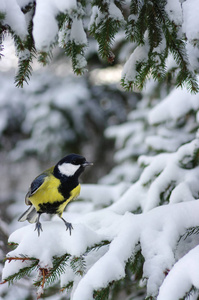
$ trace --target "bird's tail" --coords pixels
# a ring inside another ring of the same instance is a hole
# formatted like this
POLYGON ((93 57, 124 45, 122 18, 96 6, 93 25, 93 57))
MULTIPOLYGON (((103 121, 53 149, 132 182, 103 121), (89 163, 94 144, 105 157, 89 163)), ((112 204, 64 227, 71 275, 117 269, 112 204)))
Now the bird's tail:
POLYGON ((33 223, 37 222, 39 216, 34 206, 32 204, 20 217, 18 220, 18 221, 22 222, 26 220, 27 220, 31 223, 33 223))

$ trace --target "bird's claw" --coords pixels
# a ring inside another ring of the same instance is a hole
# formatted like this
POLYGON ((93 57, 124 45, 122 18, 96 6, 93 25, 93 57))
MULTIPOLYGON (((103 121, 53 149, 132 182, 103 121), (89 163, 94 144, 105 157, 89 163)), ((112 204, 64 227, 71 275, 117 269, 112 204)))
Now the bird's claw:
POLYGON ((71 235, 71 232, 73 228, 72 224, 68 222, 63 218, 61 216, 61 218, 65 224, 66 228, 66 230, 69 230, 69 234, 71 235))
POLYGON ((40 235, 40 231, 43 231, 42 226, 40 222, 37 222, 35 228, 35 232, 37 229, 38 235, 39 237, 40 235))
POLYGON ((68 222, 65 222, 66 228, 66 230, 69 230, 69 234, 71 235, 71 232, 73 228, 72 224, 68 222))

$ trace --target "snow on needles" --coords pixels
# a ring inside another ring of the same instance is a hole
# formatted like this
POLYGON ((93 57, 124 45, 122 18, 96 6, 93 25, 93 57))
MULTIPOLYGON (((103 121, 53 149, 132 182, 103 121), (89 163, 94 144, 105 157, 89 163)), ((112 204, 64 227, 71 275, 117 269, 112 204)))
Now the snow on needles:
MULTIPOLYGON (((7 24, 12 28, 14 32, 20 36, 22 40, 26 37, 28 33, 27 28, 28 27, 26 23, 25 16, 21 10, 16 0, 2 0, 0 6, 0 10, 1 10, 6 13, 5 20, 4 19, 3 23, 7 24)), ((31 1, 26 1, 28 2, 27 4, 31 1)))
POLYGON ((199 95, 197 94, 190 94, 187 90, 183 88, 184 89, 175 89, 157 105, 153 108, 149 114, 149 123, 152 124, 156 124, 171 119, 176 120, 183 116, 187 113, 193 109, 196 110, 199 108, 199 95))
MULTIPOLYGON (((183 203, 160 207, 154 209, 145 214, 135 215, 128 212, 124 215, 118 215, 112 212, 111 209, 104 209, 83 215, 79 214, 70 215, 74 228, 71 236, 65 230, 64 224, 60 221, 43 222, 43 231, 40 237, 38 237, 33 225, 26 226, 16 231, 10 236, 9 241, 19 243, 19 246, 8 254, 7 257, 18 257, 22 252, 29 257, 35 257, 39 259, 41 267, 50 267, 52 256, 68 253, 75 256, 83 254, 87 247, 98 243, 106 238, 111 241, 111 245, 104 250, 96 263, 94 259, 96 252, 94 251, 90 253, 94 261, 93 265, 90 256, 90 265, 87 271, 74 288, 71 300, 85 300, 92 299, 93 290, 106 287, 108 283, 114 280, 119 280, 125 276, 125 267, 126 261, 135 253, 136 245, 139 242, 145 259, 144 268, 144 277, 148 278, 147 288, 149 294, 154 296, 164 279, 164 274, 166 270, 171 269, 175 262, 174 251, 177 246, 177 242, 186 229, 198 225, 199 201, 193 201, 191 202, 183 203)), ((23 262, 13 261, 5 264, 3 275, 4 279, 24 266, 23 262)))
POLYGON ((49 48, 52 43, 55 42, 58 32, 58 27, 57 23, 56 18, 59 12, 65 12, 66 10, 70 11, 71 9, 76 8, 76 2, 75 0, 71 1, 66 1, 60 0, 62 1, 50 0, 37 0, 36 10, 35 15, 33 19, 34 26, 33 27, 33 34, 35 42, 35 45, 38 50, 44 50, 48 51, 49 48))
MULTIPOLYGON (((9 253, 7 257, 18 257, 22 254, 28 257, 34 257, 39 259, 39 267, 52 268, 52 258, 67 253, 72 257, 84 256, 86 271, 81 278, 76 276, 69 263, 65 266, 65 271, 61 276, 61 282, 67 285, 71 279, 75 282, 73 287, 71 300, 85 300, 92 299, 93 291, 104 288, 111 282, 125 277, 126 262, 141 249, 144 258, 143 275, 147 280, 147 294, 156 297, 161 286, 168 285, 171 290, 173 279, 165 279, 165 274, 176 264, 176 266, 170 276, 174 273, 176 284, 181 285, 188 278, 184 276, 175 276, 175 268, 180 264, 185 268, 187 263, 186 256, 182 256, 185 248, 187 252, 193 248, 193 244, 185 239, 180 239, 189 228, 198 226, 199 200, 195 200, 199 193, 198 181, 199 175, 199 167, 192 168, 188 167, 195 152, 199 147, 199 140, 195 140, 190 143, 181 146, 177 152, 160 154, 153 157, 142 156, 139 160, 147 166, 138 181, 125 192, 125 187, 118 185, 114 188, 108 188, 105 197, 109 202, 111 198, 114 203, 108 207, 100 209, 99 205, 104 193, 103 187, 100 191, 89 185, 85 185, 83 195, 91 199, 96 199, 97 211, 80 211, 70 210, 70 213, 65 213, 64 218, 73 224, 74 229, 70 237, 62 221, 57 221, 57 216, 51 221, 42 223, 44 229, 39 238, 33 224, 23 227, 11 234, 9 241, 18 244, 17 248, 9 253), (165 190, 170 196, 170 205, 157 206, 165 190), (87 249, 104 241, 109 241, 99 250, 94 250, 87 253, 87 249), (144 213, 136 215, 132 213, 140 205, 144 213), (167 190, 166 186, 171 186, 171 190, 167 190)), ((3 272, 3 280, 25 266, 22 262, 12 260, 10 263, 6 262, 3 272)), ((194 275, 190 276, 191 284, 196 284, 194 275)), ((106 201, 102 201, 102 206, 106 201)))

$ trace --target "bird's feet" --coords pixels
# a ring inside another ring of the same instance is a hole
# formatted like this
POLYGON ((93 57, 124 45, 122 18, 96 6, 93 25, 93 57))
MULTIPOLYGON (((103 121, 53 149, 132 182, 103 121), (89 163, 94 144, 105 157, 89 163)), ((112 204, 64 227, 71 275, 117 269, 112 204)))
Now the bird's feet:
POLYGON ((40 235, 40 231, 43 231, 41 223, 38 221, 36 222, 35 231, 37 230, 38 234, 39 237, 40 235))
POLYGON ((71 232, 73 228, 72 224, 68 222, 64 219, 62 217, 60 218, 64 221, 66 228, 67 231, 68 229, 71 236, 71 232))

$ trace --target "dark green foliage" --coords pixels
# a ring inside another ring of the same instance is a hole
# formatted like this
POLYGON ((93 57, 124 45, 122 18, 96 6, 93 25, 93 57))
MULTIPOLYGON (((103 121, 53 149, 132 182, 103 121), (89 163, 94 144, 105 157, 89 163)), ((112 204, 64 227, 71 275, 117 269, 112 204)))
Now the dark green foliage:
POLYGON ((101 243, 93 245, 93 246, 87 249, 86 254, 90 252, 91 251, 96 251, 102 247, 104 246, 108 246, 110 243, 110 241, 106 240, 102 241, 101 243))
POLYGON ((50 268, 50 276, 47 278, 46 283, 49 284, 50 284, 56 280, 57 280, 61 277, 59 276, 65 272, 65 268, 70 257, 70 255, 68 254, 64 254, 63 256, 59 257, 54 257, 53 260, 53 266, 51 270, 50 268))
POLYGON ((94 292, 93 296, 95 300, 108 300, 109 298, 109 287, 106 287, 108 288, 101 289, 97 291, 94 292))
MULTIPOLYGON (((71 58, 73 70, 75 74, 80 75, 84 74, 86 70, 86 67, 87 63, 85 57, 85 52, 87 45, 87 44, 78 42, 73 40, 71 36, 71 30, 73 22, 73 18, 71 16, 67 15, 61 15, 59 18, 59 22, 63 37, 63 39, 60 43, 65 52, 66 55, 71 58)), ((76 11, 74 12, 73 13, 73 17, 79 19, 77 20, 82 20, 82 15, 76 11)), ((83 11, 82 6, 80 12, 82 12, 83 11)))
POLYGON ((175 181, 171 181, 165 189, 160 194, 160 201, 159 205, 163 205, 167 203, 169 203, 170 196, 173 190, 176 186, 176 182, 175 181))
MULTIPOLYGON (((32 34, 33 25, 33 21, 31 18, 28 28, 28 35, 25 41, 21 41, 21 40, 16 34, 11 32, 16 46, 17 52, 20 56, 22 54, 21 53, 25 52, 25 56, 23 57, 19 57, 18 67, 18 71, 15 77, 15 83, 17 87, 23 87, 24 82, 28 83, 29 80, 32 72, 32 68, 31 65, 36 55, 36 51, 32 34)), ((35 4, 36 6, 35 2, 32 6, 28 6, 28 10, 24 11, 29 13, 31 9, 31 11, 32 18, 35 12, 35 4)))
POLYGON ((139 46, 148 45, 149 49, 148 52, 148 56, 146 60, 140 60, 136 65, 137 77, 132 81, 128 81, 128 79, 122 78, 122 84, 126 89, 130 90, 135 87, 142 89, 148 76, 151 74, 155 80, 162 81, 167 77, 167 72, 165 64, 165 60, 171 52, 178 66, 176 69, 177 73, 176 78, 176 85, 179 86, 186 84, 188 89, 194 92, 198 92, 198 86, 196 78, 196 75, 189 70, 184 41, 178 37, 180 35, 178 26, 170 20, 165 10, 166 1, 160 1, 156 0, 148 1, 131 1, 130 15, 126 28, 126 33, 128 40, 134 42, 139 46), (161 51, 156 48, 159 46, 161 47, 161 51))
POLYGON ((129 260, 126 267, 128 269, 129 267, 130 272, 136 276, 134 277, 138 280, 140 280, 142 278, 143 272, 143 267, 145 259, 144 258, 141 252, 141 247, 139 242, 136 247, 136 251, 132 257, 129 260))
POLYGON ((197 148, 196 148, 193 153, 193 155, 185 155, 179 163, 181 168, 188 169, 192 169, 198 166, 199 164, 199 149, 197 148))
POLYGON ((70 281, 67 285, 62 288, 62 291, 71 289, 73 286, 73 281, 70 281))
MULTIPOLYGON (((86 24, 89 23, 91 5, 97 7, 90 26, 90 33, 98 43, 99 47, 98 52, 101 57, 111 63, 113 63, 115 56, 113 46, 116 34, 120 31, 124 31, 124 26, 126 23, 125 36, 125 40, 131 43, 134 50, 145 50, 144 56, 138 57, 135 63, 135 78, 124 76, 121 82, 124 88, 128 90, 135 88, 142 89, 148 77, 151 76, 160 82, 164 81, 171 82, 172 78, 174 79, 176 86, 186 85, 188 90, 195 92, 199 91, 195 71, 191 71, 188 60, 185 46, 186 40, 186 36, 181 35, 181 27, 172 21, 165 10, 166 0, 161 1, 157 0, 146 1, 132 0, 129 9, 124 2, 117 0, 113 2, 96 0, 89 2, 82 0, 78 0, 76 8, 70 11, 70 16, 67 11, 58 13, 56 17, 59 29, 63 34, 63 41, 60 41, 60 46, 64 48, 65 54, 71 58, 74 72, 78 75, 82 75, 86 70, 87 60, 85 59, 87 43, 83 43, 74 40, 70 35, 72 23, 75 18, 86 24), (171 70, 167 70, 166 64, 166 60, 171 53, 177 64, 171 70), (110 5, 115 5, 121 13, 120 17, 111 14, 110 5)), ((15 41, 17 51, 20 55, 21 51, 26 51, 27 58, 19 59, 19 69, 15 79, 16 85, 22 87, 24 82, 28 82, 32 71, 31 65, 34 57, 38 55, 37 59, 44 65, 48 63, 52 56, 52 48, 58 44, 58 39, 50 45, 49 49, 40 52, 35 49, 32 33, 33 22, 31 18, 26 42, 19 39, 9 26, 0 24, 0 57, 2 56, 1 51, 4 49, 2 43, 5 32, 10 32, 15 41)), ((31 14, 33 19, 36 3, 34 3, 22 8, 22 12, 31 14)), ((5 13, 0 13, 0 23, 5 17, 5 13)), ((199 45, 196 39, 192 44, 196 47, 199 45)))
POLYGON ((86 72, 85 65, 86 67, 86 62, 84 56, 85 49, 86 45, 85 44, 81 45, 77 45, 74 41, 69 41, 66 46, 65 51, 66 54, 70 57, 71 57, 73 70, 75 74, 80 75, 84 74, 85 70, 86 72), (81 60, 83 60, 83 65, 81 64, 81 60))
POLYGON ((12 262, 10 261, 21 260, 22 262, 27 261, 29 262, 29 266, 27 266, 23 268, 21 268, 18 272, 11 275, 4 279, 4 282, 7 282, 12 285, 15 280, 19 280, 24 277, 27 276, 29 276, 38 266, 39 260, 35 258, 28 258, 22 255, 21 256, 20 258, 7 258, 7 261, 8 259, 11 264, 12 262))
POLYGON ((70 262, 70 265, 75 274, 81 275, 82 277, 86 270, 86 263, 83 255, 79 256, 81 257, 73 257, 70 262))
POLYGON ((53 55, 52 56, 52 51, 46 52, 43 51, 39 53, 38 57, 38 61, 44 66, 48 64, 49 64, 52 59, 53 55))
MULTIPOLYGON (((103 15, 103 17, 96 25, 96 22, 93 23, 90 28, 90 33, 97 41, 99 45, 99 54, 102 58, 107 60, 110 64, 111 63, 113 62, 115 57, 112 50, 112 45, 116 34, 119 30, 124 24, 125 23, 119 20, 116 20, 110 15, 109 10, 108 3, 104 3, 101 1, 94 1, 93 4, 94 5, 98 6, 99 10, 99 13, 103 15)), ((95 21, 100 16, 98 15, 95 16, 95 21)))

